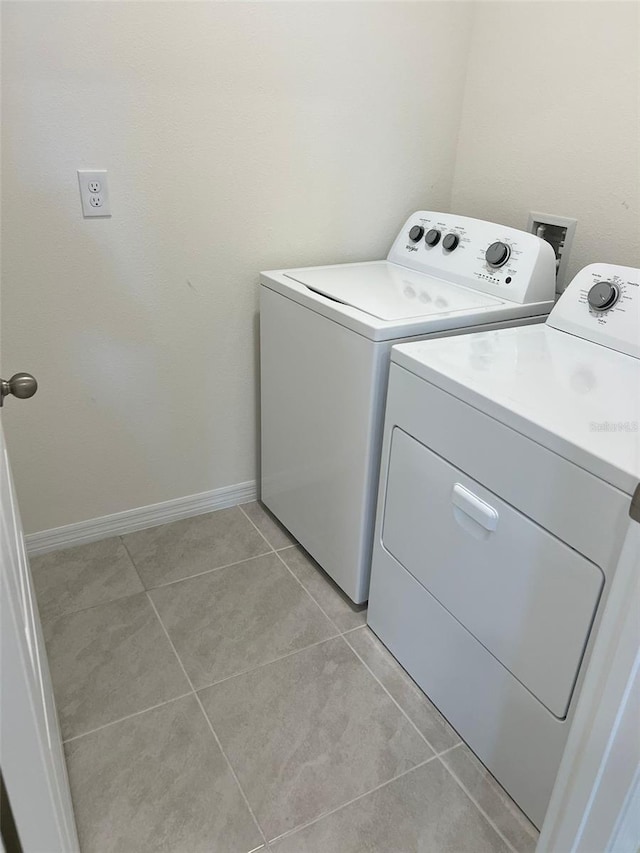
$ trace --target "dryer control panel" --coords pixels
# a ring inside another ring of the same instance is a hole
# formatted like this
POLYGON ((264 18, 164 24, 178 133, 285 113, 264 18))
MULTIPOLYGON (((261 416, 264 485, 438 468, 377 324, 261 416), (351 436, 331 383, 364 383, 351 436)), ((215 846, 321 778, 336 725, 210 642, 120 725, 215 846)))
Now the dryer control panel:
POLYGON ((497 224, 457 215, 425 211, 418 211, 408 219, 394 242, 387 259, 392 262, 518 303, 553 301, 555 292, 555 253, 548 243, 532 234, 497 224))
POLYGON ((608 264, 592 264, 581 270, 564 291, 546 322, 550 326, 640 359, 640 269, 608 264))

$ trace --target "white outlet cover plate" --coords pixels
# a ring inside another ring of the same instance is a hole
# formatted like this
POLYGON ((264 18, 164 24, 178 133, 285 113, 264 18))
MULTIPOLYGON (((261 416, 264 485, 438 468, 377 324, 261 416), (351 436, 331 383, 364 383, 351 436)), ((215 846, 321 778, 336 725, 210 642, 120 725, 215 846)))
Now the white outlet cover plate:
POLYGON ((81 198, 82 208, 84 217, 110 217, 111 215, 109 194, 107 180, 107 170, 77 170, 81 198), (95 206, 92 203, 92 196, 95 202, 96 197, 102 199, 102 204, 95 206))

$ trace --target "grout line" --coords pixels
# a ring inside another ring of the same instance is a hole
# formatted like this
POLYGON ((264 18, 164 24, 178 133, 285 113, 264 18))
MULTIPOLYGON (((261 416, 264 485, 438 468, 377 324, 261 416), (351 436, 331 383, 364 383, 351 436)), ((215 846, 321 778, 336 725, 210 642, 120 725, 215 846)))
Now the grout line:
MULTIPOLYGON (((282 557, 281 553, 291 548, 300 547, 298 543, 294 542, 292 544, 279 549, 272 548, 273 553, 278 557, 287 570, 296 581, 313 601, 333 626, 337 632, 336 636, 341 635, 350 631, 363 627, 364 626, 357 626, 346 631, 342 631, 339 627, 323 608, 315 597, 298 577, 294 573, 282 557)), ((268 544, 270 544, 264 535, 250 517, 242 509, 242 504, 239 507, 247 518, 268 544)))
POLYGON ((145 591, 152 591, 156 589, 162 589, 181 582, 216 572, 254 560, 264 556, 267 556, 274 552, 270 550, 252 556, 241 560, 236 561, 209 569, 190 575, 145 588, 145 591))
MULTIPOLYGON (((242 508, 252 502, 247 502, 244 504, 238 505, 238 507, 255 528, 269 546, 273 552, 281 551, 298 546, 297 540, 290 541, 290 544, 277 548, 271 544, 264 533, 260 529, 250 516, 242 508)), ((289 536, 292 536, 287 532, 289 536)))
MULTIPOLYGON (((342 630, 332 618, 328 614, 311 591, 307 587, 297 576, 289 566, 281 555, 285 551, 290 548, 283 548, 275 552, 290 573, 294 578, 314 601, 322 611, 326 618, 330 620, 340 635, 343 635, 360 629, 366 627, 366 623, 350 628, 342 630)), ((346 595, 341 592, 337 584, 327 575, 328 581, 323 580, 327 587, 338 595, 346 595)), ((362 612, 367 608, 364 604, 359 611, 354 612, 362 612)), ((291 547, 298 547, 306 554, 301 546, 288 546, 291 547)), ((325 573, 320 570, 321 575, 325 573)))
POLYGON ((281 656, 227 676, 211 683, 198 687, 196 692, 200 692, 246 674, 252 673, 262 668, 281 661, 312 648, 323 644, 332 640, 339 639, 341 635, 337 633, 310 644, 294 650, 281 656))
POLYGON ((128 556, 133 566, 137 576, 144 590, 146 591, 146 586, 139 572, 135 561, 129 550, 127 545, 124 540, 124 535, 119 535, 118 537, 128 556))
POLYGON ((285 567, 312 599, 338 632, 347 646, 358 659, 384 691, 417 733, 432 751, 435 757, 438 753, 406 712, 400 705, 385 686, 355 650, 349 643, 345 635, 353 631, 367 626, 359 626, 346 632, 340 632, 339 628, 313 596, 306 588, 289 567, 281 556, 279 552, 275 552, 285 567))
POLYGON ((195 693, 195 689, 192 682, 169 634, 161 618, 156 606, 148 592, 146 593, 147 597, 162 629, 179 664, 188 683, 192 693, 195 693))
POLYGON ((120 543, 124 549, 138 579, 143 588, 146 589, 145 585, 139 573, 135 562, 126 544, 122 535, 117 535, 120 543))
POLYGON ((439 754, 426 737, 420 730, 408 714, 394 697, 383 683, 377 676, 360 655, 350 644, 346 636, 341 637, 351 651, 352 651, 375 680, 382 688, 396 706, 422 739, 432 751, 436 757, 439 754))
POLYGON ((198 693, 194 691, 194 695, 217 744, 219 749, 227 764, 230 772, 240 792, 243 799, 261 837, 266 845, 268 841, 243 789, 239 779, 223 747, 210 719, 205 711, 198 693))
POLYGON ((190 696, 192 692, 187 692, 165 701, 117 719, 96 728, 63 740, 64 744, 69 743, 78 739, 95 733, 104 729, 161 707, 176 701, 190 696))
POLYGON ((186 679, 210 729, 220 751, 238 788, 248 810, 265 845, 268 843, 265 835, 255 815, 237 775, 206 712, 199 697, 165 626, 149 594, 147 593, 149 599, 159 622, 183 671, 186 679))
POLYGON ((317 600, 290 568, 281 556, 280 552, 276 551, 275 554, 289 573, 316 605, 331 624, 337 632, 337 636, 342 636, 342 632, 339 627, 327 613, 317 600))
POLYGON ((74 610, 65 611, 61 613, 41 616, 41 620, 43 624, 55 621, 59 619, 64 618, 99 607, 102 607, 139 595, 143 594, 147 591, 143 589, 111 599, 93 604, 74 610))
MULTIPOLYGON (((446 754, 458 748, 462 742, 455 745, 435 754, 424 761, 400 773, 383 783, 343 804, 323 813, 312 820, 297 826, 275 838, 269 839, 269 843, 281 840, 302 830, 312 825, 326 817, 339 811, 355 802, 384 787, 391 784, 406 775, 428 764, 446 754)), ((513 848, 509 845, 513 853, 518 853, 513 848)), ((477 805, 474 800, 474 805, 477 805)))
POLYGON ((450 747, 447 748, 441 751, 436 754, 438 758, 439 758, 457 749, 463 745, 463 741, 459 741, 459 742, 450 747))
POLYGON ((366 623, 365 624, 359 625, 341 632, 342 636, 362 630, 368 627, 366 623))
MULTIPOLYGON (((479 765, 478 770, 482 772, 483 781, 494 794, 509 817, 515 823, 523 829, 532 840, 536 840, 540 834, 536 827, 491 772, 473 752, 465 742, 461 740, 460 747, 465 747, 475 763, 479 765)), ((467 790, 465 785, 458 777, 452 768, 447 767, 461 785, 467 790)), ((486 814, 488 819, 492 820, 478 802, 478 808, 486 814)), ((474 795, 468 792, 471 799, 476 802, 474 795)), ((507 842, 513 846, 513 842, 507 842)))
POLYGON ((258 527, 255 523, 244 510, 240 504, 238 507, 247 520, 252 524, 255 529, 265 541, 269 547, 271 552, 275 552, 276 550, 271 544, 265 535, 258 527))
POLYGON ((275 553, 273 549, 247 558, 180 578, 147 588, 144 583, 139 573, 134 561, 129 552, 125 543, 123 541, 123 545, 132 564, 136 574, 142 586, 142 589, 104 601, 98 603, 52 615, 43 617, 42 621, 51 621, 77 613, 106 605, 138 595, 153 591, 157 589, 163 589, 167 587, 178 583, 242 564, 275 553))
POLYGON ((341 636, 343 632, 341 630, 334 620, 330 617, 318 601, 291 569, 282 557, 280 551, 275 551, 274 553, 278 558, 287 571, 300 586, 311 600, 317 607, 333 627, 336 632, 333 638, 341 636))
POLYGON ((270 844, 292 835, 345 808, 362 799, 418 769, 437 759, 436 754, 423 761, 403 771, 395 776, 364 792, 350 800, 323 813, 303 824, 301 824, 272 839, 268 839, 270 844))
POLYGON ((501 831, 493 820, 480 805, 478 802, 452 770, 438 756, 441 764, 454 780, 478 810, 493 829, 504 842, 512 853, 519 853, 501 831))

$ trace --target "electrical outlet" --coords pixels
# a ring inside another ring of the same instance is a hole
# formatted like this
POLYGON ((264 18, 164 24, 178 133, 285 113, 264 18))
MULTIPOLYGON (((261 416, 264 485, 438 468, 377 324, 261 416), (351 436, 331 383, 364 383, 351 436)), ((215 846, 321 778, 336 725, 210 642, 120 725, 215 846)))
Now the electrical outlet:
POLYGON ((78 176, 83 214, 86 217, 107 217, 111 216, 106 170, 78 170, 78 176))
POLYGON ((553 247, 556 257, 556 292, 562 293, 566 286, 566 273, 570 251, 577 224, 576 219, 550 214, 530 212, 527 230, 547 241, 553 247))

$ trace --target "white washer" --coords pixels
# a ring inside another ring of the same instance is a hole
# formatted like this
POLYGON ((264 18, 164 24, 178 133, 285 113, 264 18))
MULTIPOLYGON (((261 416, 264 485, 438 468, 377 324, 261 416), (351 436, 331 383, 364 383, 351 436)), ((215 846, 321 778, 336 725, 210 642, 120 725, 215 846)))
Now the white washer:
POLYGON ((640 293, 638 269, 596 263, 578 273, 544 324, 403 345, 392 349, 368 617, 368 623, 536 825, 542 825, 602 609, 627 527, 631 497, 640 480, 640 293))
POLYGON ((551 246, 533 235, 498 225, 449 214, 421 211, 412 215, 402 228, 385 261, 262 272, 260 289, 262 500, 355 603, 367 600, 384 409, 391 345, 396 342, 543 321, 554 303, 555 258, 551 246))

